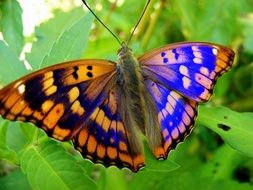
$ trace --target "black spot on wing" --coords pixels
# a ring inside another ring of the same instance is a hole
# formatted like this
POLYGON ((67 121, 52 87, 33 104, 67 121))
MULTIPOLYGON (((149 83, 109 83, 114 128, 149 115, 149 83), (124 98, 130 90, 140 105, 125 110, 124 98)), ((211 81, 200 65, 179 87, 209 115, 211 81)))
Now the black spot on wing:
POLYGON ((88 71, 90 72, 87 72, 87 76, 90 78, 94 77, 93 76, 92 72, 88 71))
POLYGON ((72 74, 75 79, 78 79, 78 76, 77 71, 79 70, 78 66, 74 66, 73 68, 74 70, 72 74))
POLYGON ((43 81, 44 77, 42 76, 38 76, 26 81, 25 85, 27 90, 24 95, 24 98, 26 102, 28 102, 30 107, 35 110, 39 110, 42 104, 47 98, 47 97, 42 90, 43 88, 43 81), (31 101, 35 99, 37 100, 35 101, 31 101))
POLYGON ((94 68, 90 65, 88 66, 87 67, 88 70, 92 70, 94 68))

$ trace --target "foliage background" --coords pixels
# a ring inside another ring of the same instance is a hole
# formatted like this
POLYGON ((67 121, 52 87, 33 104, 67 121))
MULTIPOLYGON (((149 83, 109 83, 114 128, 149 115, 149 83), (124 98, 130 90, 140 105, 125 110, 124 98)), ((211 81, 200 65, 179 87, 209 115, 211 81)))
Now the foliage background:
MULTIPOLYGON (((207 104, 199 106, 199 116, 193 132, 185 142, 178 145, 176 150, 172 150, 167 161, 155 161, 147 150, 147 167, 135 175, 126 169, 122 170, 113 167, 106 169, 102 166, 93 164, 81 157, 68 142, 63 143, 55 141, 49 138, 40 130, 29 124, 0 120, 0 189, 124 189, 210 189, 253 189, 253 60, 253 2, 249 0, 234 1, 226 0, 219 1, 205 0, 173 0, 153 0, 131 43, 132 48, 138 56, 150 49, 174 42, 183 41, 206 41, 222 44, 230 47, 237 53, 233 69, 222 77, 218 82, 211 100, 207 104)), ((116 53, 119 46, 115 39, 80 6, 75 8, 75 0, 68 1, 68 7, 64 6, 66 1, 62 0, 60 6, 55 8, 53 12, 53 17, 37 26, 35 32, 30 36, 23 36, 22 8, 17 0, 1 0, 0 5, 0 28, 2 36, 0 43, 0 87, 32 71, 24 68, 24 63, 28 62, 33 70, 68 60, 83 58, 102 58, 116 60, 116 53), (31 52, 25 54, 21 53, 25 45, 32 44, 31 52)), ((105 23, 120 39, 127 40, 133 27, 139 17, 146 2, 133 0, 123 1, 98 1, 89 1, 91 6, 105 23)))

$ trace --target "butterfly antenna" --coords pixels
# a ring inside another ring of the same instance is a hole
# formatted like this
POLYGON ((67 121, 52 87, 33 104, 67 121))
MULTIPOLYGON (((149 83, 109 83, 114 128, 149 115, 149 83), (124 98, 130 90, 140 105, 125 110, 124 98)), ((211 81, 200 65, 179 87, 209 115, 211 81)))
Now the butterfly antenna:
POLYGON ((93 11, 88 5, 85 0, 82 0, 83 3, 93 15, 105 28, 109 31, 118 42, 121 46, 122 43, 114 33, 103 23, 93 11))
POLYGON ((151 0, 148 0, 140 17, 131 34, 127 42, 127 46, 128 46, 132 38, 134 33, 135 33, 136 30, 144 15, 146 11, 151 0))

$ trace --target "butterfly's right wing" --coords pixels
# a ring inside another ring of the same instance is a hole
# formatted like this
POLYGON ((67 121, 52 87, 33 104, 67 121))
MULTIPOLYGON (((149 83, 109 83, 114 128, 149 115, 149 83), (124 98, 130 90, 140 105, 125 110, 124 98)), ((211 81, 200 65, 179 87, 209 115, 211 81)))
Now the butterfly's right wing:
POLYGON ((46 131, 49 136, 62 141, 67 140, 74 136, 80 129, 85 122, 90 116, 96 107, 102 103, 106 97, 110 89, 115 82, 116 64, 105 60, 79 60, 56 65, 43 69, 28 75, 8 85, 0 90, 0 115, 4 118, 10 120, 15 120, 31 122, 46 131))
MULTIPOLYGON (((176 91, 168 89, 163 85, 149 79, 148 78, 145 82, 146 87, 153 101, 154 105, 155 105, 153 109, 157 111, 153 114, 148 117, 153 117, 158 119, 158 122, 160 126, 160 130, 162 134, 163 140, 160 144, 156 144, 157 147, 151 147, 151 149, 161 150, 159 151, 153 151, 153 153, 156 158, 166 158, 170 150, 176 147, 177 144, 185 139, 190 133, 193 127, 197 113, 197 107, 198 103, 194 101, 184 97, 176 91)), ((149 137, 152 136, 152 131, 154 131, 154 126, 147 125, 150 129, 149 128, 150 133, 145 134, 149 137)), ((154 144, 152 138, 148 138, 149 140, 149 145, 154 144)))

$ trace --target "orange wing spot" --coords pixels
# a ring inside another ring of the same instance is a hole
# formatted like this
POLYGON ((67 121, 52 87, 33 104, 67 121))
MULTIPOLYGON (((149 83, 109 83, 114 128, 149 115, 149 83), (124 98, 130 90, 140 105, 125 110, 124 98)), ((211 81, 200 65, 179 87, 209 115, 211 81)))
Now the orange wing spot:
POLYGON ((186 129, 186 128, 183 122, 181 121, 178 127, 178 128, 180 132, 180 133, 184 133, 186 129))
POLYGON ((107 150, 107 154, 110 159, 116 159, 117 157, 117 151, 115 147, 108 147, 107 150))
POLYGON ((46 89, 44 93, 45 93, 45 95, 49 96, 53 94, 57 91, 57 86, 53 85, 54 86, 51 86, 47 89, 46 89))
POLYGON ((71 107, 71 111, 74 113, 79 114, 77 115, 82 116, 85 112, 84 108, 81 106, 80 101, 76 100, 72 105, 71 107))
POLYGON ((189 124, 190 126, 191 120, 189 116, 186 112, 184 112, 182 118, 183 118, 183 122, 188 126, 189 124))
POLYGON ((30 107, 26 107, 22 112, 22 115, 25 116, 30 116, 33 112, 33 111, 30 107))
POLYGON ((130 155, 128 154, 123 153, 119 153, 119 158, 120 160, 128 165, 132 166, 133 162, 132 164, 132 159, 130 155))
POLYGON ((20 116, 16 118, 16 120, 21 121, 26 121, 26 118, 22 116, 20 116))
POLYGON ((158 147, 154 150, 153 154, 157 159, 161 158, 165 158, 165 152, 163 147, 158 147))
POLYGON ((43 90, 45 90, 52 86, 54 82, 54 78, 50 78, 46 80, 43 82, 43 90))
POLYGON ((36 118, 38 120, 42 120, 44 116, 44 114, 38 111, 35 111, 33 114, 34 118, 36 118))
POLYGON ((90 118, 93 122, 94 121, 100 109, 97 107, 92 114, 90 118))
POLYGON ((101 124, 102 128, 106 131, 104 132, 107 132, 111 124, 111 120, 107 117, 104 117, 104 119, 102 125, 101 124))
POLYGON ((102 125, 104 117, 105 117, 105 115, 104 111, 100 109, 98 114, 96 118, 96 122, 100 127, 102 125))
POLYGON ((117 124, 117 130, 118 132, 121 131, 124 135, 125 133, 125 129, 122 122, 118 121, 117 124))
POLYGON ((208 100, 211 96, 210 92, 206 89, 205 88, 204 92, 201 93, 199 97, 204 100, 208 100))
POLYGON ((41 107, 44 114, 45 113, 46 113, 53 107, 54 103, 52 100, 46 100, 42 105, 41 107))
POLYGON ((69 100, 70 102, 74 102, 80 94, 78 87, 73 87, 68 93, 69 100))
POLYGON ((86 128, 82 129, 79 133, 78 140, 78 144, 82 147, 85 145, 88 137, 88 132, 86 128))
POLYGON ((104 145, 100 144, 98 144, 97 146, 97 150, 96 153, 97 151, 97 156, 101 159, 103 159, 105 157, 106 149, 104 145))
POLYGON ((89 136, 87 143, 87 149, 90 154, 93 154, 95 152, 97 144, 97 142, 94 136, 90 135, 89 136))
POLYGON ((0 109, 0 115, 4 115, 5 114, 5 110, 4 109, 0 109))
POLYGON ((14 120, 15 119, 15 115, 14 115, 10 113, 5 117, 5 118, 9 120, 14 120))
POLYGON ((168 129, 166 127, 162 132, 164 138, 166 138, 169 134, 168 129))
POLYGON ((52 109, 44 119, 43 121, 44 125, 45 125, 50 129, 51 129, 56 125, 58 121, 64 113, 64 105, 62 103, 58 103, 60 104, 55 105, 52 109))
POLYGON ((172 143, 172 138, 170 137, 164 144, 164 148, 166 152, 167 152, 170 147, 172 143))
POLYGON ((128 152, 126 151, 128 151, 126 143, 122 141, 120 141, 119 144, 119 149, 122 151, 128 152))
POLYGON ((5 107, 8 109, 12 107, 14 104, 15 103, 18 101, 21 96, 20 97, 19 92, 18 94, 16 90, 15 92, 12 93, 8 98, 5 103, 5 107))
POLYGON ((144 156, 142 155, 137 155, 137 156, 133 158, 133 169, 134 171, 138 171, 138 169, 144 165, 144 156))
POLYGON ((72 132, 71 131, 70 129, 64 129, 57 125, 54 129, 52 136, 57 139, 59 140, 63 140, 68 136, 70 136, 68 135, 72 132))
POLYGON ((51 71, 44 73, 44 79, 52 78, 53 76, 53 72, 51 71))
POLYGON ((117 110, 117 102, 115 94, 115 91, 113 90, 111 90, 109 94, 109 102, 108 106, 112 114, 115 114, 117 110))
MULTIPOLYGON (((162 123, 160 122, 164 120, 164 118, 162 112, 159 112, 158 115, 158 119, 160 125, 162 123)), ((163 111, 163 110, 162 109, 162 111, 163 111)))
POLYGON ((229 66, 230 67, 228 64, 228 60, 225 61, 221 60, 217 60, 217 63, 216 64, 223 69, 225 69, 229 66))
POLYGON ((26 104, 24 100, 20 100, 18 101, 17 101, 11 109, 10 112, 15 115, 21 114, 20 113, 26 106, 26 104))
MULTIPOLYGON (((194 101, 191 100, 190 99, 188 103, 193 107, 194 107, 198 104, 194 101)), ((188 109, 186 109, 189 114, 191 112, 188 112, 188 109)), ((191 115, 192 115, 192 114, 191 113, 191 115)))
POLYGON ((179 132, 177 128, 174 128, 171 133, 171 135, 173 139, 177 139, 179 136, 179 132))
POLYGON ((193 116, 194 115, 194 111, 192 107, 188 105, 185 107, 186 112, 190 115, 193 116))

